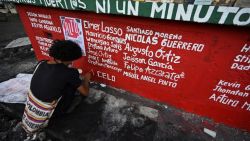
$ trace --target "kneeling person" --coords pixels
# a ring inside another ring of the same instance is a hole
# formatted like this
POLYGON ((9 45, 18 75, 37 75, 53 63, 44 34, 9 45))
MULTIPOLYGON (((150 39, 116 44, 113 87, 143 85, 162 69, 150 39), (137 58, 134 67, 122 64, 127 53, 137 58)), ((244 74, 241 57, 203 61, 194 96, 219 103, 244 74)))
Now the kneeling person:
POLYGON ((77 69, 69 67, 72 62, 73 61, 80 58, 82 54, 81 48, 75 43, 71 41, 67 40, 55 40, 49 51, 49 55, 54 59, 50 60, 51 61, 46 60, 39 62, 35 70, 32 78, 25 108, 22 120, 22 126, 27 133, 31 135, 39 131, 48 125, 49 120, 53 113, 53 116, 62 116, 69 111, 73 103, 72 102, 75 96, 75 92, 78 90, 81 95, 87 96, 89 91, 89 82, 91 77, 90 73, 86 73, 83 80, 80 79, 80 75, 77 69))

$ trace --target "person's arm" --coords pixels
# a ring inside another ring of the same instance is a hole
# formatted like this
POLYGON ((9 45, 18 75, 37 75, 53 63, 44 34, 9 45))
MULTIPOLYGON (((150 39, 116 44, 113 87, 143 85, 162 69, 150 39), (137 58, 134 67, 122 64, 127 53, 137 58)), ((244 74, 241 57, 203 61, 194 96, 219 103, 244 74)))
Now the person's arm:
POLYGON ((82 95, 87 96, 88 96, 89 92, 89 84, 91 77, 91 73, 87 73, 84 75, 84 79, 82 85, 80 85, 77 89, 82 95))

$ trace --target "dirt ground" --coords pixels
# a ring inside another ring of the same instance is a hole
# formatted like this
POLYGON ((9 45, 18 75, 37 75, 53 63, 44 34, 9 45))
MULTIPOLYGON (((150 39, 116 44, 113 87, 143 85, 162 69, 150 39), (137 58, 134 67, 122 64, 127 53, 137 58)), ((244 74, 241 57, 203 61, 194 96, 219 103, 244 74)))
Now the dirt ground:
MULTIPOLYGON (((123 141, 212 141, 250 141, 250 135, 248 132, 238 129, 226 126, 222 124, 214 122, 212 120, 179 110, 173 107, 159 103, 154 102, 135 95, 126 91, 110 87, 103 87, 97 83, 92 83, 91 86, 90 96, 86 99, 69 115, 51 120, 48 127, 44 131, 40 133, 37 140, 40 141, 123 141), (206 128, 216 132, 216 137, 213 137, 203 132, 205 127, 206 128)), ((27 46, 9 49, 2 48, 10 41, 16 38, 25 36, 22 26, 16 15, 9 15, 8 21, 0 22, 0 31, 9 32, 0 37, 0 82, 7 80, 14 77, 19 73, 32 73, 33 69, 37 62, 34 53, 31 49, 31 46, 27 46), (15 29, 16 35, 14 36, 10 25, 15 25, 15 29)), ((21 119, 24 107, 24 104, 18 104, 0 103, 0 141, 14 141, 23 140, 23 133, 19 132, 16 127, 17 124, 21 119)))

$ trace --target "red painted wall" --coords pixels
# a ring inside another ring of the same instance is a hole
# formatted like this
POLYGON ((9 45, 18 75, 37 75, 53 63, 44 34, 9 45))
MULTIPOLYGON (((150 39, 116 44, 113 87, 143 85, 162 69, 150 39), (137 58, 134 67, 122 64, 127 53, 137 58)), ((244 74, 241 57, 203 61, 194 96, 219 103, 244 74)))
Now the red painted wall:
POLYGON ((38 59, 49 59, 46 55, 46 51, 51 44, 51 39, 76 39, 82 47, 86 55, 74 62, 75 67, 82 68, 84 72, 93 70, 94 76, 93 80, 127 90, 150 99, 168 104, 190 112, 211 118, 218 122, 222 122, 232 126, 250 130, 250 98, 249 100, 250 88, 250 29, 246 27, 242 27, 219 25, 199 24, 187 22, 178 22, 163 20, 124 16, 107 15, 75 11, 70 11, 48 8, 29 6, 18 6, 18 10, 21 18, 34 49, 38 59), (67 31, 67 37, 64 36, 64 31, 67 31))

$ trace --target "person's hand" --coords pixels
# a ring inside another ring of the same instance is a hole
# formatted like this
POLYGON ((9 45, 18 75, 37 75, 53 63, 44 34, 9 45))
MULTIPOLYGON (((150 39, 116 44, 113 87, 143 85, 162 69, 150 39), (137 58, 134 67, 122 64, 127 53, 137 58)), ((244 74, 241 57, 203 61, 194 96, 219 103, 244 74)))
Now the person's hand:
POLYGON ((80 75, 81 73, 82 75, 83 70, 82 72, 82 69, 77 69, 80 75))
POLYGON ((88 72, 84 75, 84 79, 88 81, 90 81, 90 80, 92 76, 90 72, 88 72))

